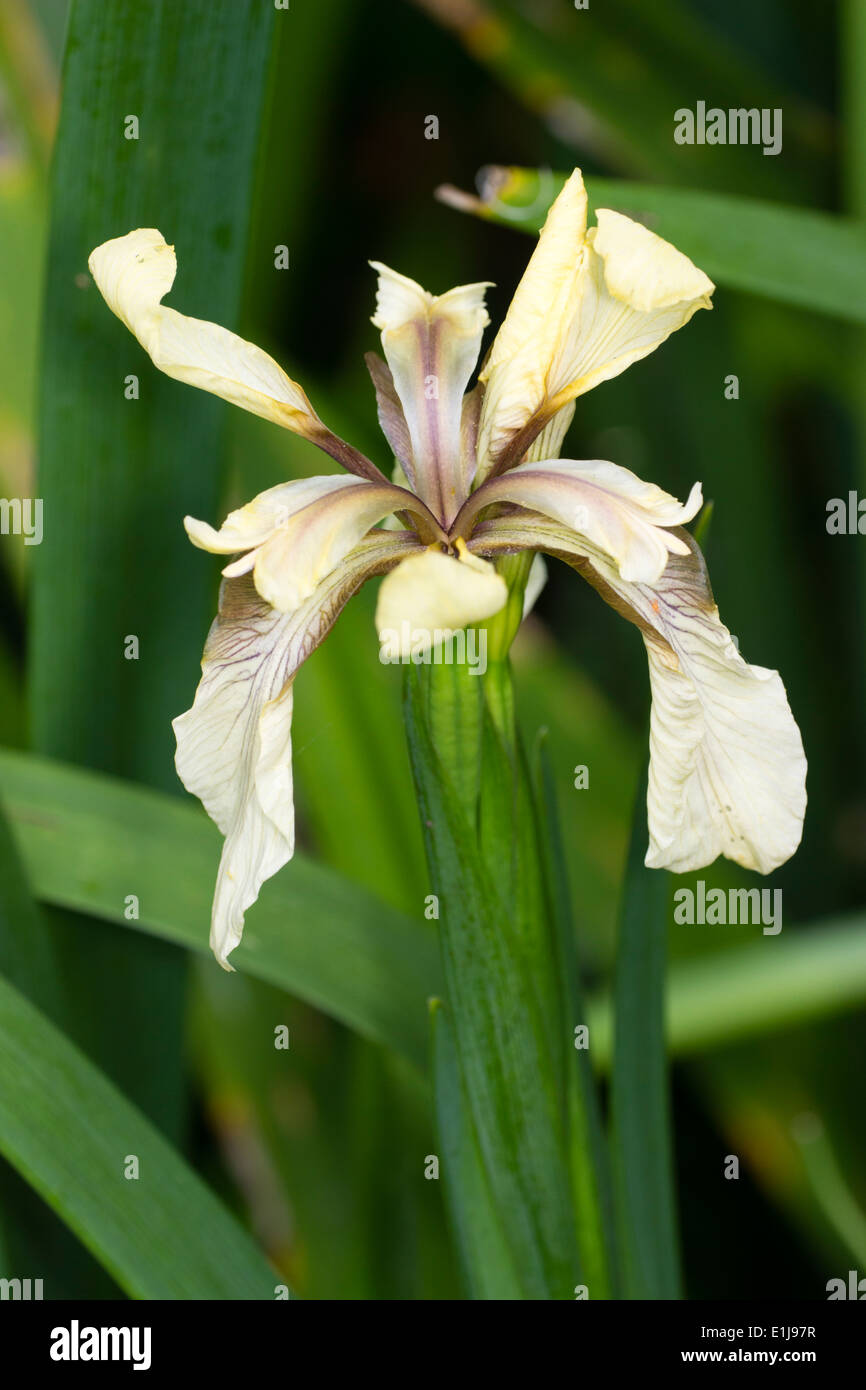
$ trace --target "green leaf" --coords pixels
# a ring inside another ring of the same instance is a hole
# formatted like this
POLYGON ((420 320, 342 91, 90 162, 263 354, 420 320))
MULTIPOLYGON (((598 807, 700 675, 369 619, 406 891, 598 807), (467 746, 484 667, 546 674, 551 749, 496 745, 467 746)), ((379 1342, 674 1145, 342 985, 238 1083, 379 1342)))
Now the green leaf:
POLYGON ((460 1078, 494 1206, 510 1247, 525 1299, 568 1298, 579 1277, 574 1218, 571 1208, 557 1078, 546 1031, 555 1026, 545 1014, 527 945, 519 939, 510 903, 503 898, 512 851, 508 844, 499 848, 496 872, 506 877, 497 879, 479 853, 477 833, 432 742, 422 681, 429 684, 428 701, 453 699, 456 688, 451 680, 439 681, 443 668, 433 665, 420 672, 411 666, 406 672, 405 721, 433 887, 440 904, 440 938, 449 1015, 453 1026, 460 1078))
POLYGON ((551 918, 554 924, 556 968, 562 994, 563 1032, 587 1026, 591 1049, 571 1046, 566 1081, 567 1128, 571 1179, 578 1225, 578 1243, 590 1298, 610 1298, 617 1284, 617 1264, 610 1157, 600 1113, 599 1100, 590 1059, 596 1052, 595 1032, 589 1022, 580 973, 565 854, 556 801, 554 780, 544 734, 537 739, 535 778, 540 829, 539 840, 546 863, 546 878, 549 886, 551 918))
POLYGON ((647 839, 646 782, 644 778, 637 805, 625 879, 615 985, 615 1027, 611 1095, 613 1156, 620 1241, 625 1257, 626 1294, 633 1299, 673 1300, 681 1296, 664 1023, 669 886, 667 873, 645 869, 643 861, 647 839))
MULTIPOLYGON (((69 11, 60 120, 53 160, 39 415, 39 495, 44 499, 45 537, 33 566, 30 689, 33 742, 38 751, 176 790, 171 719, 190 704, 212 602, 213 572, 183 534, 183 515, 212 516, 216 510, 227 405, 161 375, 123 324, 112 315, 87 275, 87 256, 97 244, 138 227, 158 226, 177 248, 179 271, 173 302, 185 312, 232 326, 238 317, 254 176, 276 11, 253 0, 222 6, 199 0, 190 3, 74 0, 69 11), (128 659, 131 638, 138 642, 137 659, 128 659)), ((182 960, 161 945, 55 917, 56 938, 76 1011, 69 1021, 71 1034, 168 1133, 181 1135, 186 1092, 181 1061, 185 983, 182 960), (131 1029, 138 1040, 134 1049, 124 1043, 131 1029)), ((134 871, 124 891, 136 892, 134 871)))
MULTIPOLYGON (((39 900, 88 913, 124 927, 149 932, 207 956, 208 921, 220 841, 216 830, 191 804, 114 779, 17 752, 0 749, 0 791, 33 891, 39 900), (125 917, 125 895, 132 871, 139 889, 140 919, 125 917)), ((234 958, 245 972, 277 984, 422 1065, 428 1051, 424 1001, 442 990, 436 939, 425 922, 411 922, 363 890, 299 856, 264 890, 262 901, 250 911, 245 941, 234 958), (343 951, 353 966, 345 969, 343 951)), ((665 1031, 672 1054, 688 1055, 855 1009, 866 1000, 866 917, 853 915, 786 930, 767 953, 758 942, 672 964, 669 977, 665 1031)), ((587 1002, 594 1063, 602 1070, 609 1068, 612 1049, 611 999, 600 995, 587 1002)))
MULTIPOLYGON (((688 191, 609 179, 590 178, 586 180, 591 207, 608 207, 641 221, 686 254, 722 288, 741 290, 859 323, 866 323, 866 227, 852 220, 806 209, 737 196, 688 191)), ((485 192, 480 199, 458 194, 453 190, 439 190, 443 199, 491 220, 531 233, 538 232, 567 175, 516 168, 488 171, 485 192)))
MULTIPOLYGON (((192 803, 29 755, 0 752, 0 789, 14 824, 30 877, 41 899, 155 934, 178 945, 208 953, 208 932, 212 897, 221 844, 217 829, 192 803), (129 894, 138 898, 139 919, 126 917, 129 894)), ((428 1052, 426 998, 440 987, 435 936, 423 919, 413 922, 363 889, 299 855, 263 891, 260 901, 249 913, 243 942, 232 958, 239 969, 280 986, 323 1009, 375 1041, 386 1043, 424 1067, 428 1052)))
POLYGON ((75 0, 70 11, 60 124, 55 152, 44 330, 39 485, 45 504, 47 534, 35 572, 32 659, 34 731, 40 751, 175 788, 171 719, 188 703, 197 678, 201 636, 210 615, 214 574, 184 536, 183 516, 214 515, 219 492, 221 448, 229 407, 207 394, 170 380, 154 368, 127 328, 112 315, 89 279, 86 259, 95 245, 139 226, 158 226, 177 248, 178 274, 172 302, 182 310, 231 327, 238 316, 253 182, 275 10, 251 0, 224 6, 198 0, 179 6, 168 0, 115 0, 109 7, 75 0), (139 660, 124 660, 127 633, 139 638, 139 660), (124 382, 131 373, 139 378, 139 399, 127 399, 124 382), (138 138, 126 138, 130 116, 138 118, 138 138))
POLYGON ((724 188, 788 193, 805 179, 813 190, 825 180, 820 160, 831 154, 831 125, 825 114, 766 78, 743 52, 728 51, 715 26, 711 28, 687 9, 669 3, 639 4, 631 0, 607 0, 588 14, 576 13, 573 4, 529 5, 519 0, 478 0, 471 8, 427 0, 434 12, 457 30, 472 55, 489 66, 497 77, 550 126, 558 139, 625 173, 711 183, 724 188), (692 93, 725 93, 725 107, 783 107, 785 122, 785 159, 755 159, 753 147, 680 145, 674 141, 675 111, 693 100, 692 93))
MULTIPOLYGON (((0 1151, 71 1228, 130 1296, 147 1299, 273 1299, 276 1277, 241 1228, 159 1134, 83 1055, 5 979, 0 980, 0 1151), (124 1177, 125 1166, 134 1155, 138 1162, 138 1179, 124 1177)), ((51 1297, 50 1274, 46 1282, 46 1297, 51 1297)))
POLYGON ((440 1148, 440 1167, 465 1280, 472 1298, 480 1300, 520 1300, 523 1296, 520 1279, 494 1204, 461 1080, 453 1032, 445 1007, 439 999, 431 1002, 431 1013, 437 1125, 440 1148))
MULTIPOLYGON (((769 949, 761 941, 675 963, 670 971, 666 1013, 666 1036, 673 1055, 691 1055, 808 1023, 861 1007, 866 999, 866 919, 861 914, 819 921, 806 928, 786 928, 769 949)), ((610 1056, 611 1017, 608 1005, 598 1000, 590 1012, 593 1034, 602 1062, 610 1056)))

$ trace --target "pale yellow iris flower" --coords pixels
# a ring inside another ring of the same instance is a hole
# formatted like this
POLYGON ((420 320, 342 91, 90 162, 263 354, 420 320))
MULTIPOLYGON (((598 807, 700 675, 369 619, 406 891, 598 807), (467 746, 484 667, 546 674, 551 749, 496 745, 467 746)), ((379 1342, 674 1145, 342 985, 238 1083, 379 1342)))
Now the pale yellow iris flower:
POLYGON ((324 426, 302 389, 266 353, 217 325, 184 316, 160 303, 176 278, 175 254, 157 230, 139 229, 96 248, 88 264, 102 295, 162 371, 284 426, 317 444, 348 471, 279 484, 228 516, 219 530, 188 517, 185 526, 194 545, 229 557, 217 615, 205 647, 202 678, 192 708, 175 720, 178 775, 200 799, 225 836, 213 907, 211 946, 225 967, 262 883, 291 858, 294 846, 291 740, 293 681, 299 667, 326 635, 348 599, 371 577, 383 575, 376 618, 384 655, 397 659, 426 632, 429 641, 497 614, 508 596, 494 559, 523 549, 559 557, 583 574, 616 609, 639 627, 647 647, 652 691, 648 866, 684 871, 704 866, 721 854, 765 874, 789 858, 799 842, 805 807, 805 758, 779 673, 746 664, 717 614, 700 551, 683 527, 702 506, 699 484, 684 503, 612 462, 561 459, 558 454, 578 396, 654 350, 700 308, 709 308, 713 285, 684 255, 642 226, 613 211, 600 210, 590 230, 582 176, 575 170, 553 207, 474 389, 467 391, 488 321, 482 283, 459 287, 439 297, 379 264, 376 315, 385 357, 368 356, 380 421, 404 487, 324 426))

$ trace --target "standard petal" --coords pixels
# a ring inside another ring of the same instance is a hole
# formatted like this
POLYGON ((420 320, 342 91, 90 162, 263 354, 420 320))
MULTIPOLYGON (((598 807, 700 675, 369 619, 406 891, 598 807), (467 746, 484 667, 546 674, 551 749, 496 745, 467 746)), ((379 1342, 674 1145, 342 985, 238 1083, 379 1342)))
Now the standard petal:
POLYGON ((493 504, 511 503, 544 515, 567 526, 615 561, 623 580, 653 582, 661 576, 671 552, 686 552, 686 544, 669 529, 693 518, 701 506, 700 486, 696 483, 686 504, 612 462, 547 459, 524 464, 488 481, 473 493, 456 523, 465 534, 482 509, 493 504))
POLYGON ((468 493, 474 461, 464 453, 461 426, 463 396, 477 360, 484 328, 489 321, 484 304, 485 283, 458 287, 441 296, 433 296, 415 282, 376 262, 370 263, 378 273, 377 310, 372 322, 381 332, 383 348, 409 434, 412 458, 406 474, 413 476, 418 493, 447 527, 468 493))
POLYGON ((384 659, 394 660, 430 649, 469 624, 490 618, 504 606, 509 594, 505 582, 492 565, 460 546, 458 558, 432 547, 409 557, 387 575, 380 586, 376 615, 376 625, 384 659))
POLYGON ((257 898, 261 884, 293 856, 294 836, 291 759, 292 682, 299 667, 326 635, 345 603, 366 579, 396 564, 418 544, 412 537, 380 534, 363 541, 306 603, 289 615, 277 613, 260 598, 249 576, 223 582, 219 612, 208 637, 202 663, 202 676, 192 708, 173 722, 177 740, 176 768, 186 788, 200 798, 225 837, 213 904, 211 946, 220 963, 229 969, 227 957, 241 939, 245 912, 257 898))
POLYGON ((481 375, 487 386, 480 428, 477 481, 520 461, 533 437, 549 419, 579 395, 655 349, 700 307, 709 307, 713 283, 680 252, 640 224, 614 211, 598 210, 598 226, 586 231, 586 197, 580 172, 576 169, 551 207, 536 248, 481 375))
POLYGON ((167 245, 158 229, 138 229, 100 245, 91 254, 88 262, 91 273, 108 306, 137 338, 158 369, 173 378, 209 392, 310 439, 355 474, 379 480, 382 475, 368 459, 329 431, 315 412, 302 388, 264 351, 217 324, 186 316, 160 303, 174 282, 177 267, 174 247, 167 245))
POLYGON ((547 396, 547 371, 560 343, 565 313, 584 254, 587 217, 587 198, 580 170, 575 169, 549 210, 537 243, 479 376, 486 388, 480 424, 477 480, 486 476, 508 440, 525 425, 547 396))
POLYGON ((588 233, 586 255, 576 288, 573 312, 551 366, 548 384, 551 402, 558 407, 624 370, 632 363, 652 352, 701 308, 710 308, 714 284, 684 255, 641 224, 611 210, 598 209, 598 226, 588 233))
POLYGON ((529 545, 559 556, 581 572, 611 605, 641 629, 648 652, 652 695, 648 805, 650 839, 646 865, 682 873, 707 866, 720 854, 747 868, 767 874, 791 857, 800 841, 806 804, 806 761, 800 736, 779 673, 746 663, 719 617, 700 550, 687 532, 680 533, 689 553, 671 556, 660 580, 654 585, 625 583, 607 556, 581 544, 564 528, 541 518, 502 517, 480 525, 471 546, 484 555, 529 545))

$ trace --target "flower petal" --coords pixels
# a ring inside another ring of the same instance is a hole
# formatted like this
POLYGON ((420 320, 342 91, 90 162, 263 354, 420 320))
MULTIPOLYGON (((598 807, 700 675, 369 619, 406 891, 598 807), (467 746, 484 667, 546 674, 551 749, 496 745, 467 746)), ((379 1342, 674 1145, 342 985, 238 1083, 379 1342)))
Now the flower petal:
POLYGON ((256 588, 263 598, 279 611, 289 612, 305 601, 375 524, 414 500, 410 494, 389 484, 376 484, 350 479, 356 486, 332 491, 289 517, 257 551, 253 573, 256 588))
POLYGON ((244 506, 231 512, 218 530, 192 517, 185 517, 184 525, 193 544, 211 553, 230 554, 258 547, 300 510, 332 492, 368 484, 355 477, 336 474, 289 481, 266 490, 244 506))
POLYGON ((672 333, 684 325, 699 308, 710 308, 714 285, 688 258, 641 224, 611 210, 598 209, 598 227, 588 232, 586 257, 579 282, 574 312, 550 368, 549 387, 553 403, 562 404, 621 372, 633 362, 651 353, 672 333))
POLYGON ((598 226, 586 232, 586 197, 579 169, 574 171, 552 206, 532 257, 480 376, 487 386, 480 428, 477 481, 518 461, 524 452, 523 431, 540 428, 551 415, 595 385, 621 372, 632 362, 651 352, 700 307, 709 307, 713 283, 681 253, 639 223, 611 210, 598 210, 598 226))
POLYGON ((346 475, 328 475, 321 477, 295 480, 270 489, 242 508, 230 514, 219 531, 190 517, 185 518, 185 526, 194 544, 213 553, 233 553, 246 549, 248 553, 222 570, 226 578, 237 577, 252 569, 257 592, 280 612, 290 612, 306 600, 326 576, 341 562, 367 531, 388 515, 422 506, 410 492, 385 482, 379 484, 346 475))
POLYGON ((390 368, 376 353, 368 352, 365 356, 365 361, 375 389, 379 424, 390 446, 395 459, 410 486, 415 490, 416 484, 411 440, 402 405, 396 391, 390 368))
POLYGON ((291 858, 295 846, 291 762, 292 683, 298 668, 327 634, 346 602, 366 579, 395 565, 419 543, 414 537, 378 534, 365 540, 302 606, 289 615, 275 612, 258 596, 250 577, 228 580, 222 585, 219 614, 208 636, 202 663, 202 676, 192 708, 174 721, 177 744, 176 768, 186 788, 200 798, 225 837, 213 904, 211 946, 220 963, 229 970, 227 957, 241 939, 245 912, 257 898, 261 884, 291 858))
POLYGON ((138 229, 100 245, 91 253, 88 264, 93 278, 109 307, 133 333, 159 370, 171 377, 207 391, 312 440, 353 473, 380 480, 382 474, 364 456, 336 436, 322 423, 304 392, 267 353, 228 330, 213 323, 186 316, 160 303, 175 281, 176 254, 157 229, 138 229))
POLYGON ((652 695, 648 805, 650 841, 646 865, 681 872, 705 867, 721 854, 748 869, 768 873, 791 857, 800 841, 806 804, 806 758, 779 673, 746 663, 718 615, 702 554, 691 536, 680 533, 689 553, 672 555, 660 580, 654 585, 625 583, 608 557, 560 526, 543 518, 514 516, 483 522, 470 542, 474 551, 492 555, 526 547, 540 548, 567 561, 595 586, 608 603, 641 629, 648 652, 652 695))
POLYGON ((477 360, 483 331, 489 321, 484 304, 485 283, 460 286, 441 296, 433 296, 416 283, 377 262, 370 263, 378 273, 377 310, 372 323, 381 330, 382 345, 410 435, 412 472, 418 493, 446 527, 456 514, 468 491, 474 460, 467 457, 462 446, 461 425, 463 396, 477 360))
POLYGON ((376 625, 384 658, 392 660, 427 650, 445 640, 464 627, 492 616, 504 606, 508 595, 507 585, 493 566, 459 546, 459 559, 432 547, 409 557, 387 575, 380 586, 376 615, 376 625))
POLYGON ((672 552, 684 553, 688 546, 668 529, 694 517, 701 506, 700 484, 695 485, 685 505, 652 483, 647 483, 628 470, 610 462, 549 459, 522 464, 485 483, 473 493, 457 523, 464 532, 484 507, 508 501, 533 512, 540 512, 570 528, 615 561, 624 580, 650 582, 658 580, 672 552))

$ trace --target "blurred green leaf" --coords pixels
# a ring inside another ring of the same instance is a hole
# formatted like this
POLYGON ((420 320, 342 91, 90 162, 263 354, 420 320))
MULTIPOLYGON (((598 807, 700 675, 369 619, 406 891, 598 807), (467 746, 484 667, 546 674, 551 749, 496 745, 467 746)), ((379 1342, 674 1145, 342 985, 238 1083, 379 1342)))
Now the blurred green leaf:
MULTIPOLYGON (((34 893, 42 901, 83 911, 206 954, 210 906, 219 848, 218 832, 194 807, 167 796, 83 770, 8 750, 0 750, 0 790, 34 893), (125 899, 130 880, 139 887, 140 920, 126 918, 125 899)), ((442 989, 436 941, 428 923, 409 921, 362 889, 298 855, 266 888, 249 918, 243 943, 234 958, 244 970, 296 994, 423 1065, 427 1054, 425 999, 442 989)), ((855 915, 787 929, 765 950, 761 941, 674 963, 669 974, 666 1035, 673 1054, 686 1055, 850 1010, 866 1001, 866 918, 855 915)), ((609 1066, 612 1048, 610 1001, 596 996, 588 1002, 593 1060, 601 1070, 609 1066)))
POLYGON ((567 859, 560 824, 554 777, 545 736, 536 743, 534 772, 540 843, 545 860, 549 899, 549 912, 554 928, 556 970, 562 997, 562 1029, 573 1041, 568 1050, 569 1063, 565 1080, 568 1152, 582 1266, 590 1298, 611 1298, 617 1288, 618 1268, 610 1158, 591 1061, 596 1045, 595 1033, 589 1023, 578 958, 576 933, 571 908, 567 859), (587 1025, 590 1047, 580 1045, 579 1029, 587 1025))
MULTIPOLYGON (((148 932, 185 947, 207 953, 208 926, 221 839, 212 823, 189 803, 129 784, 22 754, 0 753, 0 784, 5 805, 12 816, 34 889, 42 899, 148 932), (140 919, 127 918, 127 895, 137 896, 140 919)), ((428 1053, 427 997, 440 986, 435 936, 421 917, 415 923, 354 884, 298 854, 286 871, 269 882, 248 918, 243 942, 231 959, 240 969, 279 985, 338 1018, 371 1039, 395 1048, 423 1067, 428 1053)))
MULTIPOLYGON (((263 1258, 238 1225, 150 1124, 48 1020, 4 979, 0 980, 0 1151, 55 1210, 132 1297, 151 1299, 273 1299, 276 1280, 263 1258), (137 1179, 125 1178, 125 1167, 134 1156, 139 1166, 137 1179)), ((45 1292, 52 1297, 49 1272, 45 1292)))
MULTIPOLYGON (((666 1038, 674 1055, 687 1055, 761 1035, 801 1026, 811 1021, 861 1007, 866 999, 866 918, 855 916, 823 920, 804 928, 788 928, 769 944, 764 940, 676 963, 670 970, 666 1015, 666 1038)), ((611 1045, 611 1020, 605 1006, 596 1001, 591 1010, 594 1044, 606 1061, 611 1045)))
MULTIPOLYGON (((609 207, 640 221, 681 250, 722 287, 754 293, 859 323, 866 323, 866 228, 861 224, 839 216, 747 198, 660 187, 611 179, 587 178, 586 185, 592 207, 609 207)), ((538 232, 567 175, 513 168, 488 170, 481 198, 460 194, 447 188, 438 193, 444 200, 487 219, 531 233, 538 232)))
POLYGON ((668 0, 650 5, 627 0, 607 0, 582 12, 569 3, 540 5, 520 0, 476 0, 470 5, 454 5, 451 0, 418 0, 437 19, 456 30, 468 50, 547 123, 557 138, 624 172, 683 181, 698 180, 726 189, 787 194, 804 183, 814 189, 827 180, 822 161, 831 148, 831 124, 826 115, 759 71, 749 57, 731 46, 690 8, 668 0), (724 108, 784 108, 786 159, 766 159, 755 147, 679 145, 674 141, 674 112, 706 93, 713 107, 715 94, 724 93, 724 108))
MULTIPOLYGON (((189 3, 73 0, 68 17, 61 112, 52 168, 40 405, 38 491, 44 501, 45 535, 33 568, 29 674, 32 741, 40 752, 176 789, 170 719, 190 703, 211 604, 211 574, 183 535, 182 517, 211 514, 218 496, 226 405, 160 375, 123 324, 112 315, 88 276, 87 257, 95 245, 139 227, 159 227, 177 247, 179 270, 175 302, 183 311, 232 326, 238 315, 258 146, 276 10, 251 0, 221 6, 198 0, 189 3)), ((57 944, 76 1010, 68 1025, 76 1040, 170 1135, 181 1138, 186 1095, 182 1069, 184 962, 159 943, 55 918, 57 944), (134 1049, 123 1044, 130 1028, 137 1033, 134 1049)), ((125 893, 135 893, 133 869, 125 893)))
POLYGON ((184 514, 213 515, 219 490, 226 403, 170 380, 156 370, 124 325, 112 315, 88 276, 87 257, 96 244, 140 226, 158 226, 176 246, 179 270, 173 301, 185 311, 231 326, 238 316, 253 181, 275 10, 248 0, 225 6, 197 0, 188 3, 74 0, 70 10, 61 116, 55 152, 43 341, 39 482, 45 501, 46 533, 35 570, 31 677, 35 740, 41 751, 175 788, 170 722, 195 686, 201 644, 190 634, 210 617, 212 576, 183 533, 184 514), (127 633, 139 638, 139 659, 124 659, 127 633), (139 379, 140 398, 128 400, 124 383, 130 373, 139 379), (138 138, 125 138, 130 116, 138 120, 138 138))

